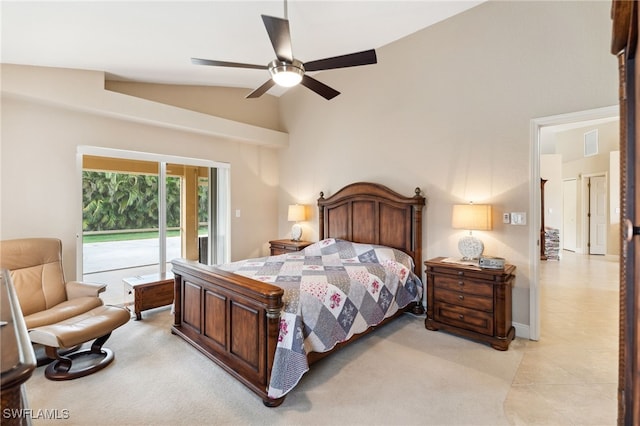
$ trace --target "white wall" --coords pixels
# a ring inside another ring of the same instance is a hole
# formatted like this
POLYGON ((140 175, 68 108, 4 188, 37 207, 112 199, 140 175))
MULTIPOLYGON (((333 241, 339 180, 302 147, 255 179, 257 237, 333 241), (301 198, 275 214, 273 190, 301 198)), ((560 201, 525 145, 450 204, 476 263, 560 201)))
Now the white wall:
MULTIPOLYGON (((356 181, 372 181, 381 183, 408 196, 419 185, 427 198, 423 252, 425 258, 457 255, 457 243, 460 233, 449 226, 452 204, 469 201, 492 203, 495 207, 494 230, 480 234, 488 254, 504 257, 518 267, 513 299, 514 322, 529 325, 530 248, 528 226, 503 225, 500 219, 503 211, 524 211, 531 219, 530 201, 530 121, 535 118, 617 105, 617 62, 610 52, 610 2, 513 2, 491 1, 377 50, 378 65, 322 72, 315 77, 343 93, 329 102, 303 88, 290 89, 281 99, 284 124, 290 135, 290 148, 280 151, 280 235, 285 237, 290 226, 285 219, 285 206, 293 201, 314 204, 320 190, 329 196, 346 184, 356 181)), ((309 223, 309 233, 316 229, 317 214, 309 223)))
POLYGON ((540 156, 540 177, 547 180, 544 188, 545 220, 545 227, 549 227, 558 229, 562 229, 563 219, 563 211, 562 207, 563 203, 562 174, 562 157, 557 154, 546 154, 540 156))
POLYGON ((579 128, 557 132, 555 139, 555 153, 562 155, 564 162, 577 161, 585 158, 584 147, 584 137, 585 133, 597 130, 598 136, 598 155, 603 155, 607 156, 610 151, 619 150, 620 146, 619 140, 620 130, 620 125, 619 120, 613 120, 608 122, 599 124, 588 125, 579 128))

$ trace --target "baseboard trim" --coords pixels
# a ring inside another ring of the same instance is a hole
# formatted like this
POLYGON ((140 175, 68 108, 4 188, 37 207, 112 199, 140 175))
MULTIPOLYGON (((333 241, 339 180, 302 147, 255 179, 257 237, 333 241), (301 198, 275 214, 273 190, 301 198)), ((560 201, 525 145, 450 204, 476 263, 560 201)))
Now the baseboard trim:
POLYGON ((526 339, 530 339, 530 330, 529 325, 517 323, 512 323, 512 324, 516 331, 516 337, 518 337, 526 339))

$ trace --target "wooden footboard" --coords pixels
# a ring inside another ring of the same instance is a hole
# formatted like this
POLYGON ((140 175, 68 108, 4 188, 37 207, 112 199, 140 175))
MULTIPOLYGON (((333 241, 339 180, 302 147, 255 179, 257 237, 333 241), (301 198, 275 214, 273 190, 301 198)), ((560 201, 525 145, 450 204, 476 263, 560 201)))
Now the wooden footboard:
POLYGON ((266 406, 279 406, 285 399, 268 399, 267 392, 279 330, 279 319, 282 306, 283 290, 276 286, 260 282, 195 262, 182 259, 177 259, 172 261, 175 278, 175 316, 172 332, 188 342, 261 397, 266 406))
MULTIPOLYGON (((172 331, 195 347, 262 398, 264 405, 271 407, 279 406, 286 398, 270 399, 267 393, 279 331, 279 321, 284 291, 279 287, 247 278, 195 262, 176 258, 172 261, 175 278, 175 313, 172 331)), ((406 312, 422 313, 421 304, 413 303, 377 325, 324 353, 309 353, 308 360, 311 365, 347 344, 357 340, 406 312)))

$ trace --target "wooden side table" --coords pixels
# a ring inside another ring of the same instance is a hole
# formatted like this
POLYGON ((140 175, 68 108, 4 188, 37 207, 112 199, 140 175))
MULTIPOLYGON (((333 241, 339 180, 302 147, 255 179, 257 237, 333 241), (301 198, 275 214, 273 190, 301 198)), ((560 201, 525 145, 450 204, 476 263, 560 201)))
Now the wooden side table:
POLYGON ((515 266, 506 264, 504 269, 482 269, 476 266, 470 266, 448 262, 444 262, 445 258, 440 257, 425 262, 427 279, 427 315, 424 326, 430 330, 443 330, 473 339, 489 343, 496 350, 508 350, 509 345, 515 336, 515 329, 512 325, 512 288, 515 278, 515 266))
POLYGON ((312 244, 312 242, 306 241, 296 241, 289 239, 285 239, 281 240, 275 240, 269 241, 270 245, 270 255, 276 255, 300 251, 312 244))
POLYGON ((133 303, 136 320, 142 320, 141 312, 147 310, 171 304, 174 299, 174 277, 172 272, 162 273, 158 273, 140 276, 129 277, 123 279, 125 291, 125 295, 133 294, 133 303))

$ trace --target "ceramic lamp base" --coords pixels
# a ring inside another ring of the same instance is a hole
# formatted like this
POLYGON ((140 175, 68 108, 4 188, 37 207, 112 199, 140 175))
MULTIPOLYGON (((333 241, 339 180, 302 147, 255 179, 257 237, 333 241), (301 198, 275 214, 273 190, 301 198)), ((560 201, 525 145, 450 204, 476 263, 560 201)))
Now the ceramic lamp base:
POLYGON ((299 224, 295 224, 292 226, 291 233, 291 239, 294 241, 300 241, 302 236, 302 228, 299 224))
POLYGON ((459 241, 458 248, 464 260, 476 260, 482 255, 484 248, 482 241, 475 237, 471 235, 463 236, 459 241))

